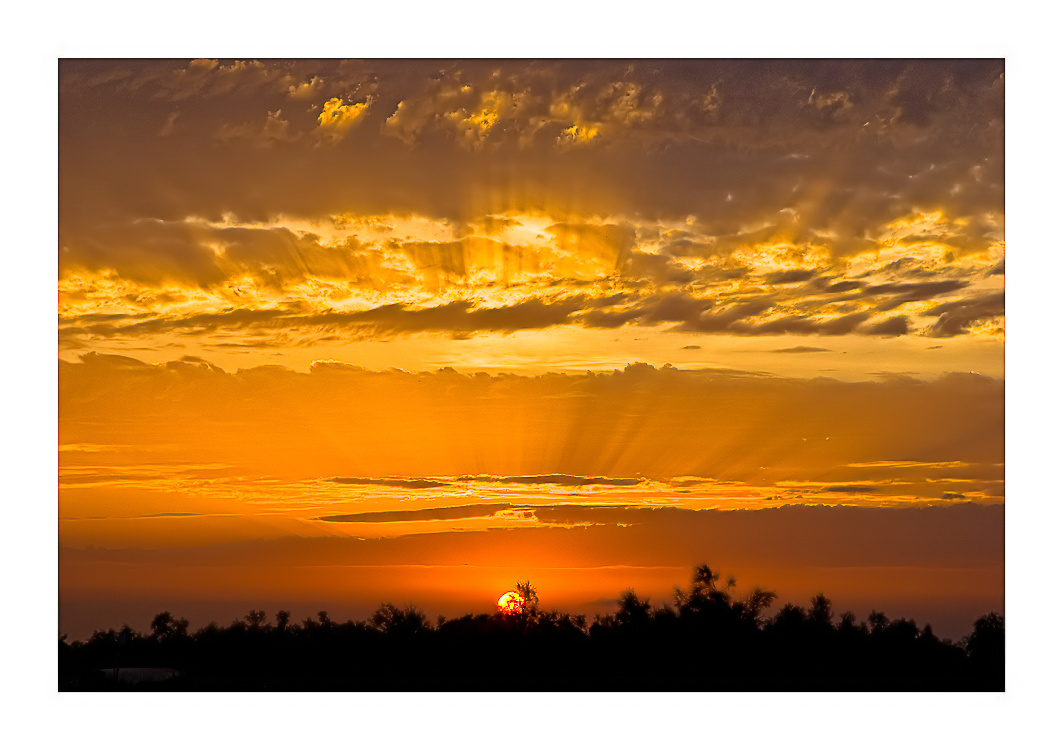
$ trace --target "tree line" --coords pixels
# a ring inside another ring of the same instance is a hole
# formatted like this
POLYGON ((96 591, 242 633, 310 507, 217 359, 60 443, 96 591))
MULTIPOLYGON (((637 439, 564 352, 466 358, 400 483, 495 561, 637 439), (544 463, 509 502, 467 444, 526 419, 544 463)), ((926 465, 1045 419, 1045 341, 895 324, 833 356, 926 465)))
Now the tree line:
POLYGON ((688 587, 676 587, 672 602, 656 608, 629 589, 621 593, 616 612, 592 618, 541 608, 530 580, 517 584, 523 600, 516 612, 472 614, 431 622, 419 608, 385 603, 366 621, 333 621, 325 610, 296 623, 285 609, 271 617, 257 609, 226 627, 213 623, 190 633, 188 620, 163 612, 154 617, 147 634, 129 628, 98 630, 85 642, 59 639, 59 690, 267 690, 430 691, 437 690, 592 691, 631 690, 1004 690, 1004 620, 997 612, 978 618, 969 634, 957 642, 936 637, 929 623, 920 629, 912 619, 892 619, 875 610, 860 622, 851 611, 836 617, 829 599, 820 593, 805 607, 787 603, 770 615, 776 593, 759 588, 740 598, 733 577, 721 583, 720 574, 704 564, 695 567, 688 587))

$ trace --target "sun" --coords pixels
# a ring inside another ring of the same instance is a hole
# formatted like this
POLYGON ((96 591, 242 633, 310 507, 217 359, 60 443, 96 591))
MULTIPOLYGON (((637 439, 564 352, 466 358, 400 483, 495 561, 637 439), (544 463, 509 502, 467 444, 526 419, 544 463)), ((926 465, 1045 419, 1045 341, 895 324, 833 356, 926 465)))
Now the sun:
POLYGON ((501 613, 506 614, 518 614, 521 610, 524 603, 523 597, 517 591, 508 591, 501 596, 498 600, 498 608, 501 613))

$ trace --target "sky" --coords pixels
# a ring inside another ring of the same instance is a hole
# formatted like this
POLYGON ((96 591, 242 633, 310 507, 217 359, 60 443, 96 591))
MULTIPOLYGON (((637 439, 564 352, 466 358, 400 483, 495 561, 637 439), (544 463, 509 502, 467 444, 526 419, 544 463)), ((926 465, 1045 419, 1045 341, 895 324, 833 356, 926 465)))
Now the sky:
POLYGON ((163 608, 201 624, 240 616, 253 606, 362 619, 382 601, 415 602, 432 615, 486 610, 519 578, 533 578, 545 608, 605 613, 628 585, 660 606, 702 561, 802 605, 820 590, 862 618, 874 607, 959 638, 979 615, 1004 608, 1004 64, 1002 60, 589 60, 302 60, 248 59, 59 60, 58 276, 60 629, 79 638, 125 621, 142 628, 163 608))

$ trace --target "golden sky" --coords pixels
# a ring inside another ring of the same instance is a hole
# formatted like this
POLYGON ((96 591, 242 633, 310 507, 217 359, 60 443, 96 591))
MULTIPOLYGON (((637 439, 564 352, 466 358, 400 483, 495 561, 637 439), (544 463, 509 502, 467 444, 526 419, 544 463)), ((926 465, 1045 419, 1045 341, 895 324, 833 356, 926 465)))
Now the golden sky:
POLYGON ((640 581, 659 602, 695 563, 732 566, 800 599, 833 582, 858 607, 880 596, 937 621, 981 614, 1002 599, 1004 324, 1003 62, 999 60, 325 60, 61 60, 59 67, 59 465, 62 616, 84 630, 91 601, 164 601, 166 591, 211 618, 204 601, 331 601, 342 615, 395 595, 457 614, 495 600, 511 579, 535 571, 544 604, 578 609, 640 581), (928 557, 917 544, 929 523, 943 552, 928 557), (773 530, 784 510, 794 545, 773 530), (954 609, 923 606, 953 591, 954 609), (754 519, 720 537, 733 518, 754 519))

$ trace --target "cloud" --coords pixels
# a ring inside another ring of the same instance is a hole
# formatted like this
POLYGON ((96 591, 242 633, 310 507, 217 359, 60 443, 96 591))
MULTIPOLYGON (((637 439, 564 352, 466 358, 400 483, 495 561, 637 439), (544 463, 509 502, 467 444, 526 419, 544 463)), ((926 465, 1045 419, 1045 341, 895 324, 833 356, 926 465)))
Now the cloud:
MULTIPOLYGON (((67 254, 71 270, 105 264, 119 268, 132 283, 160 285, 127 295, 125 302, 154 312, 66 315, 60 322, 65 336, 141 336, 172 330, 203 333, 220 329, 269 328, 282 340, 312 332, 349 333, 362 338, 429 331, 466 336, 497 331, 533 330, 563 325, 608 329, 626 325, 657 326, 694 333, 742 335, 897 336, 920 334, 906 314, 876 319, 873 311, 902 304, 895 295, 887 305, 863 301, 866 295, 823 301, 816 286, 761 293, 705 294, 692 288, 693 275, 661 256, 628 249, 632 233, 617 225, 551 228, 560 238, 561 247, 535 250, 476 236, 448 242, 410 242, 388 248, 353 241, 329 242, 317 235, 283 228, 257 228, 180 224, 147 233, 161 250, 148 267, 138 263, 133 244, 97 242, 67 254), (211 312, 180 316, 178 303, 197 292, 178 294, 161 290, 174 282, 208 288, 215 297, 211 312), (401 301, 367 306, 359 300, 408 298, 408 290, 419 287, 451 301, 415 307, 401 301), (629 291, 616 291, 619 277, 602 276, 622 258, 623 280, 635 282, 629 291), (547 286, 541 282, 562 266, 572 273, 547 286), (322 293, 305 298, 306 284, 315 284, 322 293), (274 300, 281 290, 290 301, 281 309, 274 300), (576 277, 581 274, 603 281, 595 287, 576 277), (487 295, 467 294, 460 287, 483 289, 487 295), (490 291, 506 283, 505 295, 490 291), (491 296, 510 304, 490 304, 491 296), (239 288, 230 280, 241 273, 239 288)), ((968 334, 971 323, 1001 315, 1003 306, 984 296, 963 298, 922 310, 921 317, 945 316, 927 329, 933 337, 968 334)), ((936 294, 945 286, 893 284, 891 289, 935 286, 927 293, 936 294)), ((752 277, 749 291, 765 289, 752 277)))
POLYGON ((462 506, 399 511, 384 511, 331 515, 318 517, 314 520, 338 523, 385 523, 415 521, 454 520, 487 517, 516 506, 506 503, 500 504, 479 504, 462 506))
POLYGON ((863 290, 863 294, 867 296, 889 294, 894 295, 888 300, 877 305, 876 309, 883 311, 889 310, 907 302, 925 300, 962 289, 968 286, 970 282, 959 280, 945 280, 936 282, 918 283, 891 283, 868 286, 863 290))
POLYGON ((203 313, 185 317, 159 318, 121 323, 116 322, 84 324, 77 319, 71 320, 71 329, 105 338, 121 336, 156 334, 178 330, 186 334, 244 330, 296 331, 301 328, 361 335, 403 334, 430 331, 456 334, 488 331, 509 332, 547 328, 564 323, 582 307, 583 298, 576 297, 547 301, 533 299, 510 306, 477 308, 465 300, 424 308, 409 308, 400 304, 383 305, 366 311, 305 313, 297 310, 271 309, 240 309, 217 313, 203 313))
MULTIPOLYGON (((130 549, 60 550, 64 562, 93 561, 195 560, 199 564, 283 565, 328 564, 407 564, 412 558, 424 564, 445 564, 456 559, 494 567, 521 566, 530 552, 546 549, 564 550, 573 562, 592 565, 676 565, 688 570, 691 559, 704 560, 705 549, 713 549, 717 566, 759 563, 790 565, 863 566, 915 566, 930 565, 999 566, 1003 559, 1003 505, 954 504, 903 508, 872 508, 817 506, 728 511, 566 505, 535 507, 536 515, 545 523, 579 528, 536 528, 490 532, 450 532, 368 540, 312 537, 259 540, 191 549, 134 550, 130 549)), ((435 520, 435 513, 484 514, 496 505, 427 509, 423 520, 435 520)), ((392 521, 412 520, 408 512, 399 512, 392 521)))
POLYGON ((600 136, 600 132, 599 128, 587 125, 573 124, 562 131, 561 135, 559 135, 556 142, 559 149, 564 150, 575 147, 587 146, 596 143, 600 136))
POLYGON ((291 139, 289 132, 290 123, 281 117, 281 110, 267 112, 265 123, 259 124, 248 123, 240 125, 223 125, 215 132, 215 138, 223 142, 233 140, 245 140, 258 147, 268 147, 291 139))
POLYGON ((938 462, 898 461, 881 460, 880 461, 862 462, 853 463, 849 464, 850 467, 859 468, 883 468, 894 469, 917 468, 954 468, 968 466, 968 464, 960 461, 938 462))
POLYGON ((1004 293, 1000 292, 938 305, 926 311, 925 315, 938 315, 937 319, 930 328, 928 335, 936 337, 951 337, 967 332, 972 324, 986 320, 990 320, 1004 315, 1004 293))
POLYGON ((166 137, 172 135, 176 129, 176 122, 180 115, 180 111, 176 111, 170 113, 162 127, 158 133, 159 137, 166 137))
POLYGON ((600 224, 569 222, 557 222, 546 227, 546 231, 553 235, 555 245, 559 251, 572 257, 603 264, 607 269, 620 268, 627 258, 628 254, 634 246, 636 233, 634 226, 627 224, 600 224))
MULTIPOLYGON (((853 383, 824 379, 804 380, 706 370, 657 369, 645 364, 608 372, 530 376, 363 370, 332 365, 301 372, 275 366, 228 371, 189 362, 149 364, 125 357, 85 354, 77 361, 58 363, 62 443, 144 447, 178 452, 183 466, 194 462, 232 467, 216 471, 238 477, 317 478, 403 480, 395 490, 422 493, 465 491, 455 485, 466 481, 470 491, 507 491, 521 487, 641 490, 670 477, 706 477, 744 483, 813 482, 815 486, 866 485, 897 468, 848 466, 900 460, 919 463, 903 470, 927 477, 949 476, 979 482, 1002 479, 1004 381, 959 374, 926 381, 908 378, 853 383), (446 482, 452 487, 411 488, 405 482, 446 482), (800 461, 779 462, 780 455, 800 455, 800 461)), ((941 487, 880 489, 877 494, 939 498, 941 487)), ((320 481, 318 491, 344 496, 360 486, 320 481)), ((152 470, 137 468, 129 472, 147 476, 152 470)), ((966 485, 946 489, 970 494, 966 485)), ((140 465, 142 456, 122 465, 140 465)))
POLYGON ((624 262, 623 271, 625 275, 634 279, 645 280, 651 280, 657 286, 690 284, 697 277, 694 272, 676 263, 668 256, 646 253, 634 250, 628 253, 624 262))
POLYGON ((324 88, 325 82, 323 78, 319 76, 314 76, 309 80, 288 87, 288 96, 293 99, 298 100, 309 100, 314 99, 321 94, 324 88))
MULTIPOLYGON (((559 297, 583 294, 583 305, 553 324, 608 329, 632 324, 724 335, 1003 336, 978 301, 1003 283, 1003 63, 998 60, 809 61, 705 60, 386 61, 70 60, 60 64, 60 298, 65 321, 82 314, 150 311, 162 320, 236 309, 297 308, 322 314, 364 312, 398 304, 410 312, 466 302, 468 312, 554 304, 559 297), (558 151, 558 141, 597 145, 558 151)), ((458 316, 460 327, 360 326, 360 336, 427 330, 464 337, 514 326, 474 328, 474 316, 458 316)), ((291 316, 275 341, 309 340, 301 316, 291 316)), ((66 328, 63 346, 86 346, 93 334, 66 328)))
MULTIPOLYGON (((359 139, 381 144, 379 153, 344 153, 335 179, 314 170, 303 179, 293 170, 275 185, 241 193, 235 188, 261 182, 253 164, 217 176, 217 187, 197 184, 202 199, 233 195, 232 211, 267 214, 282 210, 278 200, 297 183, 310 206, 340 189, 347 197, 362 189, 338 179, 354 167, 373 175, 364 197, 401 190, 404 169, 393 169, 397 161, 459 182, 461 191, 489 179, 486 164, 455 171, 454 149, 464 154, 472 134, 480 140, 480 122, 490 121, 489 136, 540 196, 574 197, 580 213, 601 215, 618 209, 690 215, 726 234, 726 226, 756 225, 785 207, 800 206, 805 225, 834 232, 840 242, 855 243, 915 204, 938 203, 951 215, 975 218, 986 209, 1001 213, 1002 61, 853 61, 507 61, 361 61, 192 61, 65 61, 59 73, 65 123, 119 119, 117 110, 87 105, 125 95, 152 110, 152 122, 163 122, 177 100, 187 103, 210 98, 212 108, 182 108, 188 141, 163 159, 181 172, 200 172, 210 161, 196 155, 194 133, 214 132, 221 122, 253 121, 252 112, 287 110, 294 94, 314 85, 316 96, 373 96, 381 109, 361 116, 378 127, 360 128, 359 139), (572 153, 557 152, 556 144, 592 141, 595 129, 604 148, 578 149, 594 168, 568 163, 572 153), (419 152, 386 148, 392 134, 423 148, 419 152), (922 117, 906 117, 914 101, 924 101, 922 117), (889 169, 878 169, 885 159, 880 144, 890 142, 889 169)), ((406 208, 428 214, 438 212, 455 183, 408 187, 406 208)), ((127 159, 143 158, 134 122, 119 122, 120 127, 101 131, 80 148, 97 149, 101 140, 128 141, 127 159)), ((300 132, 317 127, 318 111, 291 123, 300 132)), ((989 240, 971 223, 970 240, 984 247, 989 240)))
POLYGON ((360 103, 344 104, 340 98, 334 97, 322 104, 322 110, 318 118, 318 134, 321 139, 330 143, 338 143, 354 125, 364 119, 372 102, 371 99, 360 103))
POLYGON ((788 284, 812 280, 817 275, 817 271, 813 269, 796 269, 785 271, 768 273, 764 275, 764 281, 769 284, 775 285, 780 284, 788 284))
POLYGON ((409 489, 424 489, 444 487, 449 486, 449 483, 423 479, 408 479, 390 478, 386 479, 341 477, 334 477, 325 480, 331 482, 347 485, 374 485, 394 487, 409 489))
POLYGON ((910 329, 910 325, 908 319, 902 315, 898 315, 864 327, 863 332, 868 335, 895 336, 900 336, 909 333, 910 329))
POLYGON ((819 347, 803 346, 798 346, 794 347, 771 350, 776 353, 785 353, 794 354, 805 353, 828 352, 833 350, 819 347))
POLYGON ((550 475, 514 476, 501 477, 484 475, 474 476, 462 476, 457 479, 463 481, 490 483, 521 484, 536 484, 572 486, 601 485, 626 486, 634 486, 639 484, 643 481, 637 478, 595 477, 555 474, 550 475))

